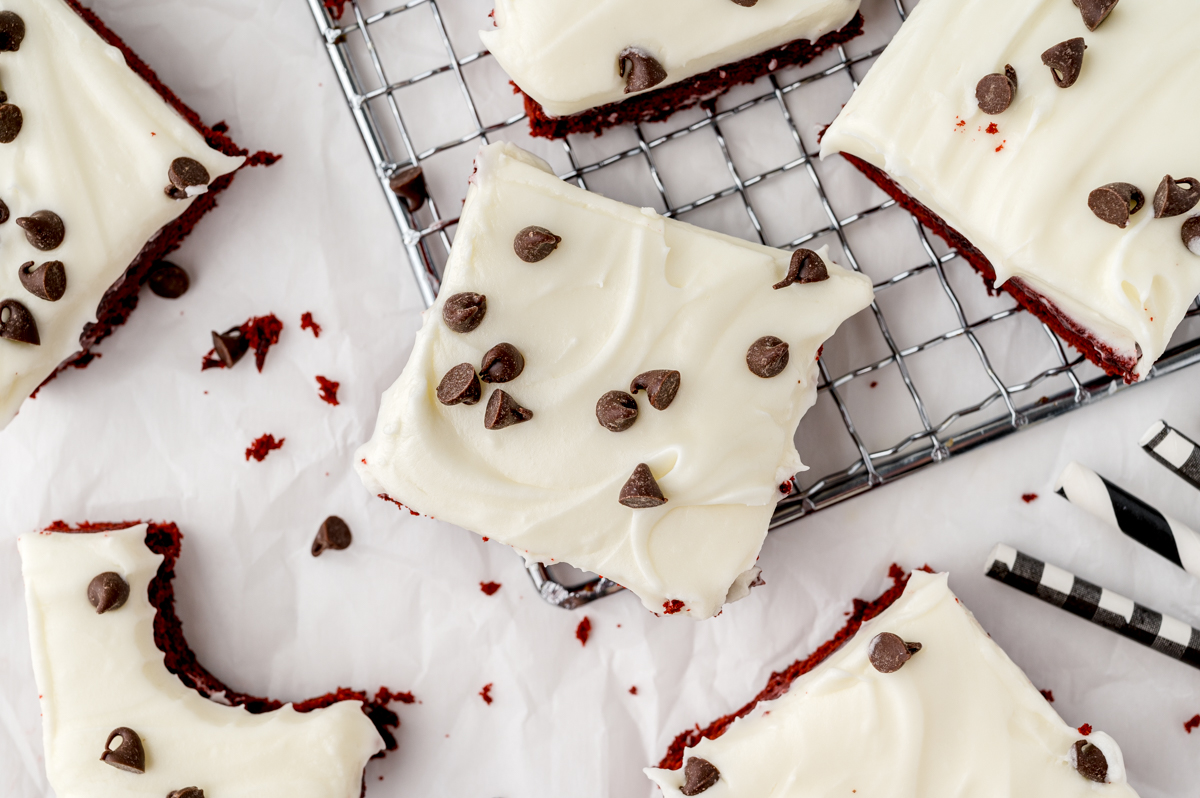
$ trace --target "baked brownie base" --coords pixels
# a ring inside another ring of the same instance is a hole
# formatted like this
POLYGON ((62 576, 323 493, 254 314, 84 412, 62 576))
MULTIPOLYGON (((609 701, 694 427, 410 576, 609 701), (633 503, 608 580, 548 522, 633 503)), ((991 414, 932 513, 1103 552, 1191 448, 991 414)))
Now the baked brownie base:
POLYGON ((719 97, 738 85, 753 82, 764 75, 786 66, 800 66, 808 63, 826 50, 856 38, 863 33, 863 18, 860 11, 844 28, 829 33, 814 42, 804 39, 799 39, 735 63, 719 67, 661 89, 564 117, 554 117, 547 114, 539 103, 514 84, 514 91, 523 94, 525 109, 530 121, 531 135, 560 140, 570 134, 590 132, 597 136, 606 128, 637 122, 658 122, 666 119, 676 112, 719 97))

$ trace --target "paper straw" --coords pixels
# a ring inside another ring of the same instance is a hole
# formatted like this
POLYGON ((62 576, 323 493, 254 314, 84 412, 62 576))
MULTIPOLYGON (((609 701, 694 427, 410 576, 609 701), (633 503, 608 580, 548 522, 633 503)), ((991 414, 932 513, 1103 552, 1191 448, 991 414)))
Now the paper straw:
POLYGON ((1161 420, 1159 420, 1147 430, 1138 443, 1148 454, 1194 487, 1200 490, 1200 446, 1161 420))
POLYGON ((1151 506, 1078 463, 1072 462, 1064 469, 1055 486, 1055 492, 1126 534, 1195 576, 1200 576, 1200 534, 1180 522, 1166 516, 1151 506))
POLYGON ((1136 603, 1120 595, 1075 576, 1062 569, 1020 552, 1004 544, 998 544, 990 553, 986 566, 986 575, 1158 651, 1200 669, 1200 631, 1183 622, 1136 603))

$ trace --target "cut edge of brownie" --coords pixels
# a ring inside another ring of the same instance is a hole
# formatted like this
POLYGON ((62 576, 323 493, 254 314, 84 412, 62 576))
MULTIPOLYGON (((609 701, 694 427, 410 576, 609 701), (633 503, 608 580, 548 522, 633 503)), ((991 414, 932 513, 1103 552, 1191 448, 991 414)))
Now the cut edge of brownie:
POLYGON ((514 92, 522 95, 532 136, 559 140, 571 134, 592 133, 598 136, 607 128, 633 123, 664 121, 675 113, 715 99, 738 85, 751 83, 763 76, 784 67, 805 65, 830 48, 846 43, 863 33, 863 16, 859 11, 846 25, 821 37, 815 42, 805 39, 799 39, 731 64, 721 66, 660 89, 564 117, 555 117, 547 114, 539 103, 513 83, 514 92))

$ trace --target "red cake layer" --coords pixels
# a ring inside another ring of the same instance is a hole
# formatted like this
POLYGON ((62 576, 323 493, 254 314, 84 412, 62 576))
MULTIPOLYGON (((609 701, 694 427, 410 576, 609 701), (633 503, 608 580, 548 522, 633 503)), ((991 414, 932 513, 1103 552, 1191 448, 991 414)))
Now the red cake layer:
MULTIPOLYGON (((1134 382, 1137 359, 1122 355, 1098 339, 1051 301, 1015 276, 1003 284, 1001 289, 1010 295, 1024 308, 1050 327, 1057 335, 1110 375, 1123 378, 1126 383, 1134 382)), ((868 178, 959 253, 983 278, 989 290, 995 292, 995 269, 986 257, 973 245, 939 216, 913 197, 882 170, 853 155, 841 153, 846 159, 868 178)))
POLYGON ((738 85, 753 82, 764 75, 782 68, 807 64, 827 49, 840 45, 862 34, 863 18, 860 12, 842 29, 828 33, 815 42, 799 39, 735 63, 719 67, 663 88, 566 117, 554 117, 547 114, 538 102, 514 85, 515 90, 523 95, 532 135, 555 139, 576 133, 591 133, 598 135, 606 128, 637 122, 655 122, 664 120, 676 112, 716 98, 738 85))

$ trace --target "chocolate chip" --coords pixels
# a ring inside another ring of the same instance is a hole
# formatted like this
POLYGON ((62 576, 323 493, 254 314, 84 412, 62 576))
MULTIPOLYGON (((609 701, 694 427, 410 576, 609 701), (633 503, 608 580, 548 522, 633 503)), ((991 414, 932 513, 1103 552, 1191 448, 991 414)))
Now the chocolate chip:
POLYGON ((118 609, 125 604, 130 594, 130 586, 120 575, 114 572, 104 572, 93 578, 87 588, 87 598, 98 614, 102 614, 108 611, 118 609))
POLYGON ((1075 5, 1081 9, 1082 18, 1089 31, 1095 31, 1114 9, 1117 4, 1118 0, 1074 0, 1075 5))
POLYGON ((18 51, 25 35, 25 25, 22 18, 13 11, 0 11, 0 51, 18 51))
POLYGON ((60 300, 65 293, 67 283, 67 278, 64 264, 59 261, 48 261, 34 269, 34 261, 29 261, 18 268, 18 276, 23 286, 32 294, 42 299, 53 302, 60 300))
POLYGON ((1153 201, 1154 214, 1155 218, 1164 218, 1177 216, 1188 212, 1200 202, 1200 181, 1190 177, 1175 180, 1168 174, 1163 179, 1157 189, 1153 201))
POLYGON ((1059 88, 1069 88, 1078 80, 1084 57, 1084 52, 1087 48, 1083 38, 1074 38, 1055 45, 1044 52, 1041 57, 1043 64, 1051 69, 1054 82, 1059 88))
POLYGON ((630 428, 638 418, 638 408, 637 403, 633 396, 623 391, 610 391, 601 396, 596 405, 596 417, 601 426, 613 432, 621 432, 630 428))
POLYGON ((487 308, 486 297, 480 294, 467 292, 453 295, 447 299, 443 306, 442 313, 443 320, 452 331, 460 333, 468 333, 474 330, 480 325, 486 314, 487 308))
POLYGON ((205 798, 203 790, 194 786, 171 791, 167 794, 166 798, 205 798))
POLYGON ((184 192, 189 188, 197 186, 207 186, 211 178, 206 168, 200 162, 188 157, 180 157, 173 160, 168 170, 168 178, 172 186, 184 192))
POLYGON ((16 300, 8 299, 0 301, 0 338, 35 345, 40 345, 40 339, 35 321, 26 307, 16 300))
POLYGON ((672 370, 652 370, 641 374, 634 378, 630 387, 630 393, 636 395, 639 390, 645 389, 651 406, 660 411, 668 408, 677 395, 681 381, 680 372, 672 370))
POLYGON ((523 407, 507 393, 502 390, 498 389, 492 393, 486 406, 484 424, 485 428, 491 430, 503 429, 530 420, 533 416, 533 412, 523 407))
POLYGON ((351 530, 344 520, 339 517, 331 515, 325 519, 319 528, 311 547, 312 557, 320 556, 326 549, 343 550, 349 547, 352 541, 351 530))
POLYGON ((226 368, 231 368, 245 355, 249 348, 249 342, 239 327, 233 327, 223 333, 212 332, 213 347, 217 356, 226 368))
POLYGON ((740 6, 747 7, 752 7, 757 4, 758 0, 733 0, 731 1, 740 6))
POLYGON ((467 362, 456 366, 447 372, 440 382, 436 390, 437 400, 444 405, 451 406, 459 404, 473 405, 479 402, 482 394, 482 386, 473 366, 467 362))
POLYGON ((514 251, 521 260, 527 263, 536 263, 546 259, 556 248, 563 239, 543 227, 535 226, 528 226, 518 232, 514 239, 514 251))
POLYGON ((39 210, 26 217, 20 217, 15 220, 16 224, 24 229, 26 237, 29 243, 36 248, 43 251, 51 251, 61 245, 65 237, 65 226, 61 218, 54 211, 44 210, 39 210))
POLYGON ((417 166, 411 166, 400 170, 389 179, 389 189, 402 201, 409 213, 414 213, 423 206, 428 196, 426 184, 422 168, 417 166))
POLYGON ((151 291, 156 295, 164 298, 175 299, 185 294, 190 286, 190 280, 186 271, 177 265, 166 261, 158 261, 152 267, 147 279, 151 291))
POLYGON ((1183 242, 1188 249, 1195 255, 1200 256, 1200 217, 1191 217, 1184 222, 1181 233, 1183 242))
POLYGON ((622 51, 619 55, 619 75, 627 80, 624 92, 627 94, 644 90, 659 84, 667 78, 667 72, 659 62, 649 55, 637 49, 630 47, 622 51))
POLYGON ((105 744, 105 751, 100 755, 100 760, 114 767, 132 773, 141 774, 145 773, 145 755, 143 746, 138 734, 128 727, 118 727, 111 732, 105 744), (118 747, 114 749, 110 747, 115 738, 121 739, 118 747))
POLYGON ((978 82, 976 89, 976 99, 981 110, 985 113, 991 115, 1000 114, 1010 107, 1016 95, 1018 84, 1015 70, 1010 65, 1006 65, 1004 74, 996 73, 987 75, 978 82))
POLYGON ((638 509, 646 509, 660 506, 667 502, 658 484, 649 468, 646 464, 642 463, 637 465, 632 474, 622 488, 619 495, 619 503, 627 507, 638 509))
POLYGON ((1108 775, 1108 764, 1106 758, 1100 748, 1085 740, 1078 740, 1072 747, 1070 758, 1073 766, 1084 778, 1097 783, 1105 783, 1108 775))
POLYGON ((798 282, 804 284, 825 281, 829 277, 826 265, 822 259, 812 250, 800 249, 793 253, 787 274, 784 280, 774 285, 773 288, 777 290, 784 288, 798 282))
POLYGON ((525 359, 517 348, 509 343, 500 343, 490 349, 483 357, 479 373, 480 379, 489 383, 506 383, 515 379, 522 373, 525 366, 525 359))
POLYGON ((10 215, 9 209, 6 203, 0 200, 0 224, 4 223, 9 219, 10 215))
POLYGON ((747 352, 746 359, 749 370, 756 375, 763 378, 771 378, 782 372, 789 362, 789 346, 776 336, 764 336, 753 343, 747 352))
POLYGON ((23 115, 20 108, 14 104, 4 102, 0 107, 0 142, 5 144, 13 142, 21 131, 23 124, 23 115))
POLYGON ((888 631, 875 636, 870 642, 867 650, 869 661, 876 670, 882 673, 889 674, 897 671, 917 652, 921 650, 922 644, 913 642, 906 642, 898 636, 888 631))
POLYGON ((684 796, 694 796, 704 792, 716 784, 720 777, 720 771, 707 760, 694 756, 689 757, 684 767, 684 774, 685 784, 679 789, 684 796))
POLYGON ((1095 215, 1103 221, 1117 226, 1123 229, 1127 226, 1131 215, 1136 214, 1145 204, 1145 196, 1135 185, 1117 182, 1108 184, 1092 191, 1088 199, 1088 205, 1095 215))

